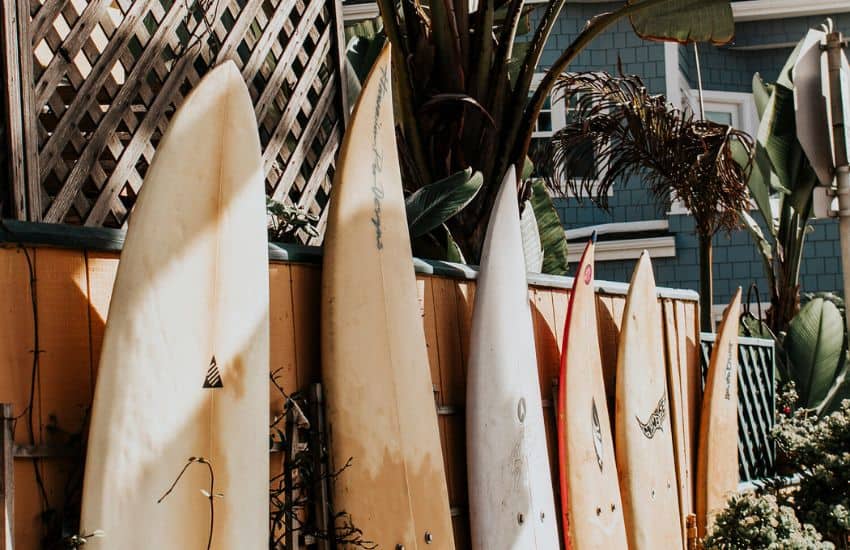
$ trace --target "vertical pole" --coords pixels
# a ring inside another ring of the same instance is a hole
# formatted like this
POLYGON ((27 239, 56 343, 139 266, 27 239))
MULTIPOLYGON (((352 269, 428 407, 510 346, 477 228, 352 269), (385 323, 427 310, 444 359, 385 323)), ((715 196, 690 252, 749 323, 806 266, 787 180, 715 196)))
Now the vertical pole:
MULTIPOLYGON (((827 54, 829 81, 834 153, 836 172, 840 242, 844 293, 845 301, 850 300, 850 166, 848 166, 848 156, 845 125, 850 122, 844 120, 844 109, 843 102, 850 99, 842 97, 841 73, 842 57, 842 36, 840 32, 832 32, 827 35, 827 54)), ((850 330, 850 314, 846 318, 848 330, 850 330)))
POLYGON ((700 111, 699 114, 701 119, 705 120, 705 111, 703 93, 703 84, 702 80, 700 59, 698 50, 698 46, 697 42, 693 42, 694 50, 694 54, 697 74, 698 84, 698 98, 700 111))
POLYGON ((310 430, 311 438, 309 443, 313 457, 313 462, 319 474, 313 476, 316 484, 314 494, 314 503, 315 523, 320 535, 325 533, 326 537, 318 536, 318 550, 330 550, 334 536, 333 526, 330 515, 327 460, 324 417, 322 388, 321 384, 316 383, 311 386, 310 396, 312 425, 310 430))
POLYGON ((0 502, 2 502, 2 510, 0 510, 0 550, 13 550, 14 544, 13 530, 14 526, 14 441, 12 428, 14 420, 11 404, 4 403, 0 405, 0 502))
POLYGON ((292 405, 288 404, 285 423, 286 444, 284 450, 284 504, 286 512, 284 518, 284 545, 287 550, 292 550, 296 536, 294 532, 294 516, 296 512, 294 500, 294 481, 293 477, 294 473, 293 460, 295 452, 297 428, 295 420, 292 405))

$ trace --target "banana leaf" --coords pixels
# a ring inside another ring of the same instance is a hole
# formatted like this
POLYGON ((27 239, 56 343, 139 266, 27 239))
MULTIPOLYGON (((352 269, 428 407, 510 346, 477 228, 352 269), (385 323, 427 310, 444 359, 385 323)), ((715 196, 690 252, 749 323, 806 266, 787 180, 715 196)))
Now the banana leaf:
POLYGON ((553 202, 547 191, 543 180, 537 179, 531 183, 532 191, 530 200, 537 223, 544 255, 542 273, 557 275, 566 275, 568 271, 567 243, 564 229, 553 202))
POLYGON ((470 203, 481 188, 484 179, 480 172, 473 173, 470 168, 456 173, 446 178, 420 188, 405 199, 408 224, 410 235, 414 238, 422 236, 440 226, 470 203))
MULTIPOLYGON (((671 0, 667 2, 662 2, 638 11, 630 16, 631 23, 636 33, 642 38, 652 40, 674 41, 679 43, 702 42, 711 42, 715 44, 726 44, 734 38, 734 21, 730 1, 714 0, 671 0)), ((629 5, 639 4, 646 0, 630 0, 629 5)))
POLYGON ((520 221, 524 256, 527 272, 540 273, 542 269, 544 256, 539 229, 533 207, 528 199, 524 204, 520 221))
POLYGON ((764 82, 759 73, 754 74, 752 84, 754 101, 759 119, 763 117, 766 107, 773 90, 773 85, 764 82))
POLYGON ((820 406, 832 387, 842 365, 845 352, 844 321, 838 309, 833 303, 822 298, 815 298, 806 304, 791 321, 784 342, 784 348, 789 364, 790 374, 795 383, 802 407, 811 408, 820 406))

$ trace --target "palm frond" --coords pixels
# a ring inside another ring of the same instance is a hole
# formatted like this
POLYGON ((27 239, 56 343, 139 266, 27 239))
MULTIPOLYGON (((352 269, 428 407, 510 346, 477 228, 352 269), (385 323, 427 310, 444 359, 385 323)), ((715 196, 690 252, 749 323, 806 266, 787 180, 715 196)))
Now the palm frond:
POLYGON ((608 191, 616 183, 639 177, 663 205, 670 202, 671 192, 694 214, 700 234, 712 235, 722 228, 731 229, 738 225, 738 212, 749 200, 746 183, 752 161, 743 167, 733 159, 733 148, 743 148, 746 158, 751 158, 752 138, 745 133, 725 125, 694 119, 692 115, 669 105, 663 95, 652 95, 638 76, 615 76, 602 72, 565 75, 558 82, 554 92, 571 102, 571 121, 553 136, 550 147, 537 162, 550 163, 547 171, 550 185, 557 187, 567 185, 576 196, 587 196, 606 209, 608 191), (594 162, 601 167, 598 174, 591 177, 574 169, 593 146, 594 162))

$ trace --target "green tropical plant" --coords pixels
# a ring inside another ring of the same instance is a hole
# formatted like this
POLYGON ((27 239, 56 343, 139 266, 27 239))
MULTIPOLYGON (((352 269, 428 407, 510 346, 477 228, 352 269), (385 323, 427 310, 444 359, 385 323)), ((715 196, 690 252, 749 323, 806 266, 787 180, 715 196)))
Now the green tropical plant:
POLYGON ((729 126, 694 118, 692 114, 672 107, 663 95, 651 95, 639 77, 596 72, 567 75, 560 79, 556 90, 568 97, 576 97, 573 120, 553 136, 551 154, 541 153, 542 159, 550 155, 553 166, 549 172, 555 185, 566 182, 576 195, 587 194, 605 208, 608 191, 616 182, 624 182, 637 175, 646 183, 658 201, 667 207, 673 195, 687 207, 694 218, 700 246, 700 292, 701 322, 703 330, 712 331, 712 238, 721 229, 731 230, 737 228, 740 209, 749 203, 747 184, 752 139, 747 134, 729 126), (596 161, 606 169, 590 181, 578 167, 589 144, 596 152, 596 161), (739 163, 735 153, 743 155, 745 162, 739 163))
POLYGON ((299 231, 311 238, 319 237, 319 233, 316 227, 319 217, 311 213, 306 209, 297 205, 289 205, 267 198, 266 205, 268 217, 268 240, 272 242, 289 243, 299 242, 296 235, 299 231))
POLYGON ((359 21, 346 26, 345 31, 346 44, 345 67, 346 88, 348 93, 348 105, 354 105, 362 84, 386 42, 386 36, 380 18, 359 21))
POLYGON ((799 280, 806 236, 812 230, 810 224, 813 218, 812 197, 817 178, 796 136, 794 97, 793 67, 799 55, 802 40, 788 58, 775 84, 766 84, 757 73, 753 79, 753 91, 760 122, 754 152, 753 168, 748 185, 760 219, 753 217, 747 207, 740 213, 760 253, 769 289, 771 305, 763 322, 749 320, 747 327, 751 333, 774 338, 776 342, 778 375, 781 382, 793 381, 800 392, 799 406, 822 414, 836 408, 843 397, 850 397, 850 386, 847 382, 847 347, 843 316, 843 302, 830 294, 813 297, 801 309, 801 289, 799 280))
MULTIPOLYGON (((473 202, 445 223, 450 238, 470 261, 477 262, 486 227, 498 188, 508 168, 524 165, 536 119, 558 76, 594 38, 622 18, 631 17, 634 30, 649 38, 726 42, 732 38, 733 25, 730 2, 717 0, 630 0, 613 11, 595 16, 556 60, 529 100, 532 81, 546 42, 567 0, 548 0, 531 38, 520 46, 515 40, 523 25, 528 25, 526 0, 480 0, 477 5, 466 0, 378 0, 387 39, 392 43, 397 125, 404 186, 409 193, 468 168, 482 173, 483 183, 473 202)), ((524 203, 531 190, 526 183, 518 193, 524 203)), ((543 241, 544 250, 564 246, 543 241)))
POLYGON ((755 148, 753 166, 748 185, 762 223, 751 215, 748 207, 742 210, 742 217, 760 252, 770 292, 771 306, 767 312, 767 325, 775 335, 786 329, 800 307, 800 270, 806 236, 811 230, 809 223, 812 218, 812 196, 817 178, 797 138, 793 94, 794 88, 792 70, 800 51, 801 42, 788 58, 775 84, 766 84, 757 73, 753 79, 753 92, 760 121, 755 148))

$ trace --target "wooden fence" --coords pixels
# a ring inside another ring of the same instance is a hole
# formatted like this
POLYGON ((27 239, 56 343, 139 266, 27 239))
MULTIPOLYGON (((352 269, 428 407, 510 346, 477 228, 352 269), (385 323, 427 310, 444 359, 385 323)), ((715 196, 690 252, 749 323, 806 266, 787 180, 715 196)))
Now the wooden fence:
MULTIPOLYGON (((43 449, 45 445, 73 445, 72 434, 83 432, 92 396, 104 326, 121 244, 120 232, 28 224, 14 224, 29 231, 26 242, 72 243, 75 232, 84 235, 89 250, 41 246, 0 248, 0 402, 12 403, 17 422, 14 439, 22 448, 43 449), (34 349, 39 349, 37 373, 33 371, 34 349)), ((434 387, 458 549, 469 548, 464 422, 465 374, 471 312, 475 289, 474 272, 417 261, 419 299, 434 387)), ((287 392, 303 389, 320 378, 318 335, 320 276, 318 249, 303 247, 274 248, 270 249, 271 369, 280 369, 280 380, 287 392)), ((36 549, 43 531, 42 512, 51 510, 80 487, 79 472, 72 467, 80 460, 52 456, 35 462, 19 455, 14 464, 16 550, 36 549)), ((541 385, 553 472, 556 452, 552 403, 553 385, 557 379, 563 326, 571 280, 560 277, 533 278, 529 294, 533 312, 541 385)), ((673 293, 660 292, 665 314, 672 320, 673 366, 683 373, 692 423, 697 418, 699 383, 698 315, 693 293, 673 293)), ((598 299, 600 333, 607 384, 612 388, 618 336, 625 300, 626 285, 601 283, 598 299)), ((282 396, 272 391, 272 414, 283 410, 282 396)), ((280 471, 280 459, 273 459, 273 474, 280 471)), ((697 433, 693 423, 689 433, 697 433)))
POLYGON ((333 174, 335 154, 348 113, 342 67, 342 17, 340 0, 3 0, 0 9, 6 116, 2 136, 8 148, 0 154, 0 161, 8 154, 9 184, 5 190, 5 214, 15 219, 115 227, 123 227, 160 139, 174 111, 209 68, 225 60, 233 60, 240 69, 254 101, 262 147, 268 195, 281 202, 298 205, 321 217, 321 229, 333 174))

